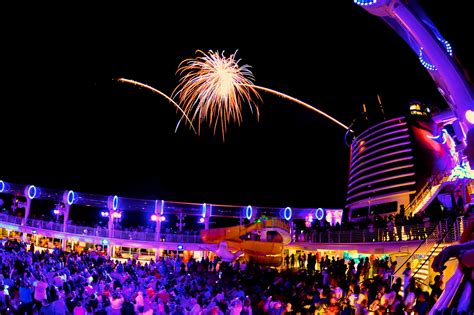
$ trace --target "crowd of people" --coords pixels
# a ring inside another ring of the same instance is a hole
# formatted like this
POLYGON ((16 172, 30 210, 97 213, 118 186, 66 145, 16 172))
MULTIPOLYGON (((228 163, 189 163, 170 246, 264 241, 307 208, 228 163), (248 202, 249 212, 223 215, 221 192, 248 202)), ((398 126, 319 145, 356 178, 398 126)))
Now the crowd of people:
POLYGON ((142 262, 131 259, 120 261, 101 256, 96 252, 64 252, 57 248, 52 251, 37 251, 34 247, 14 239, 0 242, 0 314, 149 314, 196 315, 321 314, 376 314, 413 312, 417 314, 425 314, 436 301, 443 289, 443 282, 440 276, 432 285, 431 294, 421 289, 413 279, 398 279, 392 284, 391 278, 396 264, 387 258, 362 259, 357 265, 352 259, 348 261, 338 257, 321 257, 311 254, 305 255, 298 267, 293 265, 291 256, 281 270, 259 266, 251 262, 238 261, 230 265, 208 257, 198 260, 191 258, 186 263, 179 255, 162 257, 157 261, 142 262))

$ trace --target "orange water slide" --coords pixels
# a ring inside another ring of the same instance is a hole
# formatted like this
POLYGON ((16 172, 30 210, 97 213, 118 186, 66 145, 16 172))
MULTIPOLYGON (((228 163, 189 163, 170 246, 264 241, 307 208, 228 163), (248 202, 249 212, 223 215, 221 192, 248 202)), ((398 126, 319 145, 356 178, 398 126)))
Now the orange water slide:
POLYGON ((289 236, 290 230, 289 225, 276 218, 270 218, 270 219, 263 221, 249 224, 245 226, 242 225, 230 227, 208 229, 206 230, 201 230, 200 233, 201 239, 206 243, 217 244, 224 240, 240 240, 240 237, 245 235, 253 231, 274 228, 278 229, 284 233, 287 233, 289 236))
POLYGON ((243 251, 244 256, 247 261, 251 259, 255 262, 262 265, 273 266, 280 266, 283 260, 282 255, 284 247, 284 243, 289 239, 290 231, 288 224, 276 218, 271 218, 267 220, 250 224, 246 226, 236 226, 230 227, 209 229, 200 231, 201 238, 205 243, 214 244, 219 244, 222 242, 226 242, 228 248, 233 251, 243 251), (264 241, 245 239, 240 238, 254 231, 260 231, 264 232, 269 230, 277 230, 283 237, 278 241, 264 241))

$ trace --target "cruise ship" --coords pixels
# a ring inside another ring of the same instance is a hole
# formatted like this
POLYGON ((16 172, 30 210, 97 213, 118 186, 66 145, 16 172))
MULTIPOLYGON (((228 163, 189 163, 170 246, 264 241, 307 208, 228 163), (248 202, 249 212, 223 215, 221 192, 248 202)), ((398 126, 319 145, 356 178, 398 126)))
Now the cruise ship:
MULTIPOLYGON (((284 268, 286 258, 292 255, 312 254, 358 261, 366 258, 389 257, 391 261, 397 261, 397 268, 392 275, 395 279, 402 276, 403 269, 409 263, 419 284, 429 290, 429 285, 437 274, 431 267, 433 259, 445 247, 459 242, 467 225, 466 215, 472 211, 473 174, 468 162, 474 163, 473 150, 474 99, 472 89, 462 77, 461 71, 453 60, 451 47, 420 9, 411 2, 395 0, 354 0, 371 14, 382 18, 400 34, 417 54, 421 63, 429 72, 449 107, 448 111, 432 113, 429 107, 419 102, 408 103, 406 115, 384 118, 359 126, 351 126, 355 130, 350 148, 350 161, 345 206, 341 208, 295 208, 287 205, 277 208, 268 208, 255 205, 223 205, 210 202, 196 203, 139 199, 115 195, 106 196, 65 189, 61 190, 38 186, 34 183, 20 184, 0 179, 0 235, 5 239, 20 239, 37 248, 51 249, 58 248, 68 251, 94 251, 115 259, 132 259, 144 261, 170 255, 180 255, 185 262, 191 258, 218 256, 224 263, 242 259, 273 268, 284 268), (149 221, 148 228, 123 229, 121 223, 138 214, 149 221), (82 225, 72 219, 78 215, 91 217, 102 224, 82 225), (48 206, 50 219, 40 216, 48 206)), ((445 272, 446 280, 457 272, 456 261, 449 261, 445 272)))

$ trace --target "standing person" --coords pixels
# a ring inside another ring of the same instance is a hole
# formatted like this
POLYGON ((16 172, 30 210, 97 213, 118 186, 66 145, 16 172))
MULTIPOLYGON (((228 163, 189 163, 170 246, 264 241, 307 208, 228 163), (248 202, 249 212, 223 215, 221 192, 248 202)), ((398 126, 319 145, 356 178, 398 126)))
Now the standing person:
POLYGON ((395 226, 397 234, 395 238, 402 242, 403 238, 402 231, 402 227, 404 223, 404 213, 402 217, 402 214, 400 213, 395 216, 395 226))
POLYGON ((199 315, 201 312, 201 307, 198 303, 196 298, 192 298, 191 301, 190 309, 188 313, 188 315, 199 315))
POLYGON ((393 241, 394 239, 394 229, 395 225, 394 222, 393 217, 394 216, 390 215, 387 223, 387 227, 388 237, 387 237, 389 241, 393 241))
POLYGON ((121 315, 121 310, 124 300, 123 296, 119 296, 119 294, 115 293, 109 298, 111 305, 111 311, 112 309, 111 315, 121 315))
POLYGON ((431 290, 432 289, 429 302, 430 308, 433 307, 436 302, 437 302, 443 291, 444 286, 442 274, 440 275, 436 275, 434 279, 434 283, 430 284, 431 290))
POLYGON ((136 298, 135 299, 136 306, 138 314, 141 315, 144 311, 144 307, 145 305, 143 293, 142 291, 139 291, 136 298))
POLYGON ((47 301, 49 300, 45 299, 44 299, 42 303, 42 307, 39 313, 41 315, 54 315, 55 313, 55 311, 52 304, 47 301))
POLYGON ((35 287, 34 294, 35 304, 37 307, 38 312, 41 308, 44 300, 47 300, 47 294, 46 289, 48 286, 47 282, 45 280, 44 276, 41 276, 37 278, 37 282, 36 280, 33 285, 35 287))
POLYGON ((405 270, 403 271, 404 281, 403 288, 404 286, 404 292, 410 283, 412 275, 412 271, 410 262, 407 262, 405 270))
POLYGON ((86 310, 82 305, 81 301, 78 301, 76 304, 76 305, 73 310, 73 315, 86 315, 86 310))
POLYGON ((33 293, 29 285, 26 284, 25 281, 21 280, 20 285, 19 291, 20 299, 21 302, 19 308, 19 313, 24 315, 25 311, 28 315, 32 315, 33 311, 33 302, 32 295, 33 293))
POLYGON ((252 315, 252 311, 251 302, 249 298, 247 297, 245 300, 244 304, 242 308, 241 315, 252 315))
POLYGON ((428 314, 429 305, 428 304, 427 297, 427 292, 420 292, 422 293, 418 296, 417 301, 414 307, 415 313, 415 314, 420 315, 424 315, 428 314))

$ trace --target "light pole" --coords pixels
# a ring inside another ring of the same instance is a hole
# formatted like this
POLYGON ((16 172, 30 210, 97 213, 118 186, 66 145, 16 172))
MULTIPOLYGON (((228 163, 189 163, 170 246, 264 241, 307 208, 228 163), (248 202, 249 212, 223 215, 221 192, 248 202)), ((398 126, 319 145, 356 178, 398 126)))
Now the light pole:
POLYGON ((120 219, 122 216, 121 212, 118 211, 119 205, 119 199, 117 195, 113 195, 115 196, 109 196, 107 201, 108 213, 109 220, 108 224, 109 232, 108 234, 110 239, 113 237, 114 224, 115 218, 120 219))

